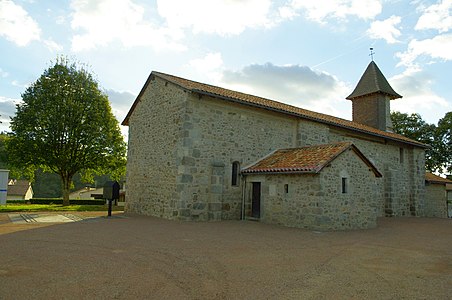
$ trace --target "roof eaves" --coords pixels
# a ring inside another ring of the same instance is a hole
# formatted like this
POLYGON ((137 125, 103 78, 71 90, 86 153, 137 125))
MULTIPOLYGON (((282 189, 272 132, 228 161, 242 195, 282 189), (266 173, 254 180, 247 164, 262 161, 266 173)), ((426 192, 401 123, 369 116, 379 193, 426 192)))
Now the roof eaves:
POLYGON ((275 152, 279 151, 279 149, 275 149, 263 157, 252 163, 242 168, 241 169, 240 173, 246 173, 248 169, 255 165, 261 161, 269 157, 275 153, 275 152))
POLYGON ((425 179, 425 183, 426 182, 433 184, 441 184, 443 185, 452 184, 452 181, 449 180, 449 181, 446 179, 442 180, 430 179, 425 179))
POLYGON ((288 171, 282 170, 254 170, 246 171, 246 170, 241 173, 244 175, 249 175, 268 174, 315 174, 320 173, 315 170, 286 170, 288 171))

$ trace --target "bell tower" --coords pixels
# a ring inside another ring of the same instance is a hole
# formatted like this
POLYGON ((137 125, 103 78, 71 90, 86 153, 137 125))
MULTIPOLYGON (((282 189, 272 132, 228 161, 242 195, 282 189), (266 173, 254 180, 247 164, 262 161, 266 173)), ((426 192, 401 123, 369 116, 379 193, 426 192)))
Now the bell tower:
POLYGON ((395 92, 390 85, 374 61, 372 60, 363 74, 356 87, 352 93, 345 99, 352 100, 353 121, 365 125, 373 127, 380 130, 392 132, 392 122, 390 116, 390 100, 401 98, 403 97, 395 92))

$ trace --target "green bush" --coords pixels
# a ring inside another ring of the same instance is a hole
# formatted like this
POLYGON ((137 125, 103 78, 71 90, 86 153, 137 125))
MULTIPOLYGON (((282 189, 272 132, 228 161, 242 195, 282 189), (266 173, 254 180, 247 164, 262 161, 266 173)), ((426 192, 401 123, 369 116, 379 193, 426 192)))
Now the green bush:
MULTIPOLYGON (((98 200, 97 198, 96 200, 90 199, 71 199, 70 202, 71 205, 103 205, 107 202, 106 201, 102 199, 98 200)), ((32 198, 34 199, 30 199, 30 203, 33 204, 62 204, 63 202, 62 198, 32 198)))
POLYGON ((7 200, 6 203, 9 204, 25 204, 29 201, 27 200, 7 200))

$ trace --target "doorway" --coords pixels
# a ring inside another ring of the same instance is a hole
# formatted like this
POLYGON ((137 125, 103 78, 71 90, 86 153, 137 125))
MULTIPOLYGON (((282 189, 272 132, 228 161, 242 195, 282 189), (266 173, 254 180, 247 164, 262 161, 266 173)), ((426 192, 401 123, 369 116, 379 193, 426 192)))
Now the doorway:
POLYGON ((261 182, 252 182, 252 195, 251 216, 254 218, 260 218, 261 196, 261 182))

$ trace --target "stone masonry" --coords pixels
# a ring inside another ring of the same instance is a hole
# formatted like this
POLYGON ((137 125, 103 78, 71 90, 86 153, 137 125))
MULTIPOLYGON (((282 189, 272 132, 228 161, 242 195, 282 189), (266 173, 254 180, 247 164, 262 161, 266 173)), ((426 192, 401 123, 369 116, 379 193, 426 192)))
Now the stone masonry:
POLYGON ((444 184, 428 184, 425 189, 428 191, 425 203, 425 215, 429 217, 446 218, 448 217, 447 210, 447 202, 445 186, 444 184))
MULTIPOLYGON (((353 203, 357 209, 344 215, 344 220, 325 215, 325 219, 331 228, 345 229, 352 226, 357 227, 374 226, 372 213, 378 216, 398 216, 423 215, 424 203, 424 148, 375 136, 368 136, 351 130, 261 108, 249 106, 212 96, 198 94, 152 74, 128 116, 129 136, 127 171, 127 188, 126 211, 179 220, 202 220, 241 219, 244 183, 241 179, 235 187, 231 183, 233 162, 238 162, 241 168, 253 163, 277 149, 347 141, 354 143, 382 174, 383 178, 369 184, 360 179, 363 188, 356 188, 351 199, 346 202, 334 196, 334 191, 324 193, 321 202, 323 211, 339 210, 353 203), (357 216, 357 210, 362 218, 352 222, 351 216, 357 216)), ((328 186, 328 172, 319 176, 292 176, 289 185, 298 187, 300 195, 307 182, 321 181, 323 186, 328 186)), ((297 219, 287 217, 284 221, 274 213, 267 211, 270 219, 293 227, 297 219)), ((355 174, 347 161, 337 160, 335 168, 345 168, 351 174, 355 174)), ((319 219, 310 214, 303 218, 316 227, 319 219)), ((311 203, 309 199, 297 199, 295 203, 311 203)), ((263 204, 267 200, 263 194, 263 204)), ((361 174, 365 179, 367 174, 361 174)), ((274 178, 269 181, 282 179, 274 178)))
POLYGON ((262 198, 266 200, 261 206, 261 221, 285 226, 307 228, 319 230, 337 230, 371 228, 375 227, 378 214, 378 187, 382 178, 376 178, 360 158, 355 155, 353 151, 345 151, 328 166, 318 174, 262 174, 246 176, 245 215, 250 216, 251 202, 251 182, 262 182, 262 198), (347 193, 341 193, 341 177, 346 177, 349 183, 347 193))

